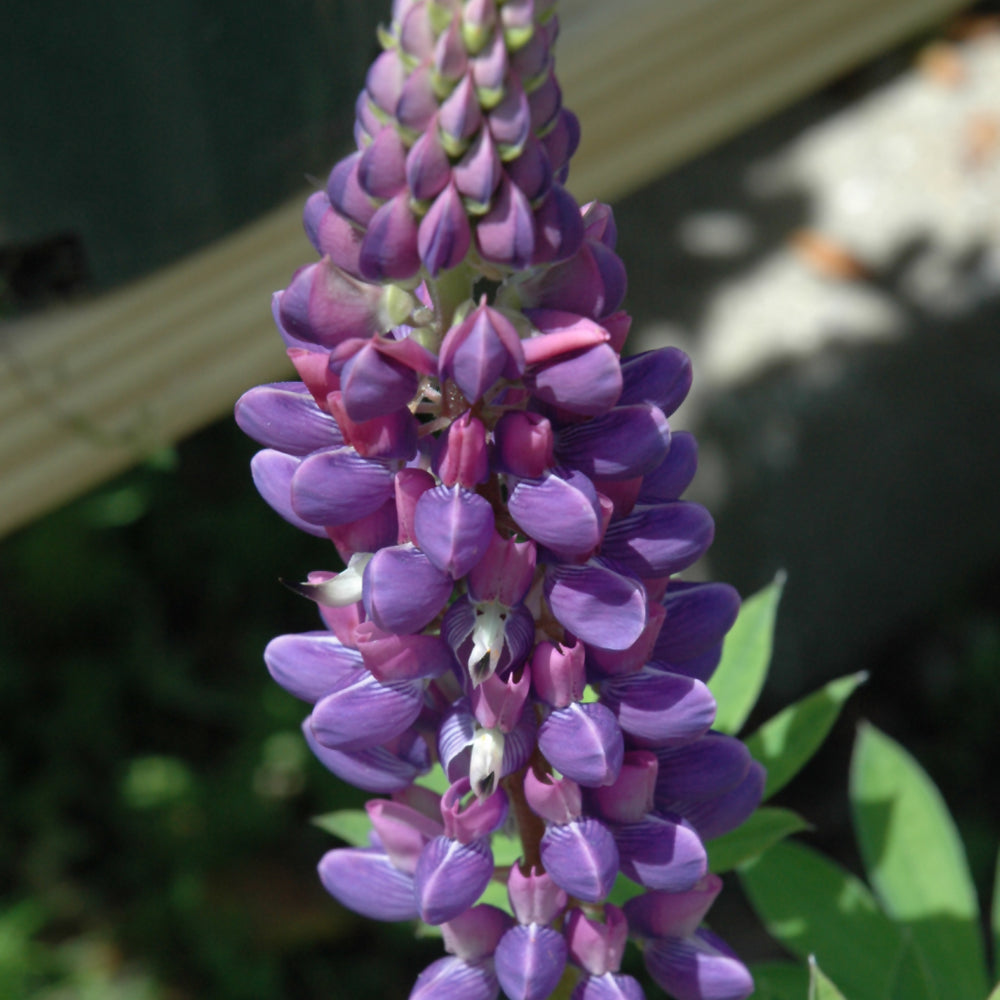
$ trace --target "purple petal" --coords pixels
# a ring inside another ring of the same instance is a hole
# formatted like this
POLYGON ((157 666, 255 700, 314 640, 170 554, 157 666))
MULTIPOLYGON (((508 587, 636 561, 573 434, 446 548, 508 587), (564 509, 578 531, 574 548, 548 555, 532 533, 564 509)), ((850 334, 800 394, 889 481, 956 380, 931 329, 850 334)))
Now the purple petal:
POLYGON ((415 875, 415 888, 420 919, 429 924, 437 925, 454 918, 472 906, 487 886, 493 873, 493 856, 486 838, 480 838, 464 844, 441 835, 427 844, 419 859, 415 875))
POLYGON ((690 677, 707 683, 721 660, 722 642, 720 641, 704 653, 691 659, 672 663, 663 663, 656 661, 651 661, 649 666, 690 677))
POLYGON ((740 598, 735 589, 725 583, 691 583, 678 581, 671 583, 663 600, 667 613, 666 620, 654 646, 651 659, 667 663, 687 661, 706 653, 719 643, 732 626, 739 612, 740 598))
POLYGON ((394 126, 388 124, 376 136, 373 143, 364 150, 358 165, 358 182, 367 194, 374 198, 383 199, 392 198, 406 187, 406 174, 405 167, 407 151, 399 134, 394 126))
POLYGON ((292 336, 329 348, 351 338, 366 338, 384 330, 385 324, 382 310, 383 292, 379 286, 360 281, 325 258, 299 270, 279 299, 279 316, 281 324, 292 336))
POLYGON ((440 612, 451 593, 452 581, 449 575, 432 564, 426 554, 410 545, 402 545, 383 549, 376 553, 366 566, 363 578, 363 601, 369 618, 385 631, 407 634, 421 631, 440 612))
POLYGON ((407 405, 416 393, 418 382, 417 374, 410 368, 385 355, 370 341, 346 361, 340 373, 343 403, 351 420, 361 422, 388 415, 407 405))
POLYGON ((501 987, 510 1000, 545 1000, 558 984, 566 964, 567 950, 565 937, 553 928, 534 923, 529 925, 518 925, 509 929, 499 941, 495 954, 495 970, 501 987))
POLYGON ((691 359, 678 348, 668 347, 632 356, 622 362, 623 390, 620 405, 647 403, 656 406, 667 416, 674 412, 687 395, 692 381, 691 359))
POLYGON ((324 747, 313 736, 310 717, 304 721, 302 728, 308 745, 321 764, 342 780, 363 790, 378 794, 390 794, 403 791, 411 786, 415 779, 429 770, 431 765, 430 755, 425 741, 417 735, 405 735, 398 740, 399 748, 396 753, 384 747, 375 747, 365 750, 347 752, 324 747))
POLYGON ((331 207, 328 195, 322 191, 317 191, 307 200, 303 216, 303 226, 310 241, 321 256, 329 257, 332 263, 354 277, 360 277, 360 250, 363 234, 347 217, 331 207))
POLYGON ((600 416, 612 408, 620 397, 621 377, 618 356, 606 342, 560 358, 556 361, 529 369, 525 377, 525 383, 540 400, 579 415, 600 416))
POLYGON ((516 78, 512 77, 508 79, 503 100, 489 112, 487 117, 488 127, 504 159, 522 149, 527 141, 531 130, 531 110, 528 99, 516 78))
POLYGON ((243 432, 266 447, 294 455, 305 455, 315 450, 343 444, 342 436, 336 423, 330 415, 319 409, 307 388, 299 381, 258 386, 243 394, 236 404, 235 411, 236 422, 243 432))
POLYGON ((642 632, 646 621, 646 595, 641 583, 593 561, 583 566, 563 565, 549 567, 545 581, 545 596, 554 615, 567 629, 584 642, 605 649, 626 649, 636 641, 642 632))
POLYGON ((717 797, 696 802, 676 800, 665 806, 669 811, 679 813, 697 829, 703 841, 711 840, 740 826, 758 806, 762 798, 767 771, 758 762, 753 761, 746 775, 738 785, 717 797))
POLYGON ((419 254, 424 266, 432 277, 436 277, 440 271, 456 267, 466 256, 471 245, 471 230, 465 207, 454 185, 450 183, 437 196, 419 225, 417 246, 419 254))
POLYGON ((443 924, 441 928, 446 951, 467 962, 473 962, 490 958, 493 954, 500 939, 513 922, 511 915, 498 907, 488 904, 478 904, 454 919, 443 924))
POLYGON ((414 69, 409 75, 402 89, 396 109, 396 117, 400 125, 414 133, 425 132, 429 128, 438 109, 432 83, 430 66, 425 64, 414 69))
POLYGON ((621 729, 611 711, 599 702, 577 703, 552 711, 542 724, 538 734, 538 745, 545 757, 559 771, 579 784, 589 787, 612 784, 621 770, 624 751, 624 743, 621 729))
POLYGON ((554 74, 550 73, 543 83, 534 89, 529 96, 531 127, 535 132, 543 132, 550 127, 561 108, 561 90, 554 74))
POLYGON ((571 995, 570 1000, 645 1000, 645 995, 638 981, 626 974, 609 972, 601 976, 589 976, 580 981, 571 995))
POLYGON ((605 534, 601 550, 603 555, 642 578, 652 578, 670 575, 692 565, 709 547, 714 536, 714 524, 706 509, 699 505, 681 501, 645 508, 610 524, 605 534))
POLYGON ((365 667, 381 682, 433 677, 438 676, 454 664, 452 650, 439 636, 427 635, 401 635, 377 631, 369 621, 357 628, 355 635, 365 667))
POLYGON ((366 227, 378 207, 359 184, 358 173, 362 152, 357 152, 339 162, 332 170, 328 180, 326 192, 331 204, 338 214, 361 227, 366 227))
POLYGON ((494 516, 492 507, 486 499, 457 485, 452 487, 439 486, 424 493, 416 504, 413 523, 416 542, 435 566, 455 579, 465 576, 484 556, 492 540, 494 528, 494 516))
POLYGON ((327 537, 323 526, 307 522, 296 513, 292 506, 292 480, 301 463, 300 458, 270 449, 265 449, 255 454, 251 462, 251 474, 255 486, 265 502, 283 518, 297 528, 317 537, 327 537))
MULTIPOLYGON (((552 183, 552 173, 548 158, 541 143, 532 136, 528 140, 519 156, 507 164, 505 168, 508 178, 518 187, 530 202, 535 203, 547 193, 552 183)), ((576 216, 579 221, 578 210, 576 216)))
POLYGON ((640 672, 601 683, 601 700, 615 715, 621 728, 639 745, 677 746, 692 742, 708 731, 715 719, 716 705, 714 697, 702 682, 685 676, 643 668, 640 672))
POLYGON ((464 74, 468 68, 468 57, 462 39, 458 21, 453 19, 438 38, 435 46, 433 62, 434 69, 441 78, 450 82, 457 82, 464 74))
POLYGON ((440 350, 440 371, 444 377, 453 379, 470 402, 475 402, 502 377, 516 379, 524 370, 524 354, 517 330, 506 316, 487 305, 484 301, 460 323, 450 329, 446 335, 440 350))
POLYGON ((637 500, 641 504, 660 503, 678 499, 688 487, 693 479, 697 468, 698 453, 695 438, 688 432, 677 432, 672 435, 670 451, 658 467, 644 477, 637 500))
POLYGON ((551 472, 536 480, 521 480, 509 495, 508 506, 510 514, 521 529, 537 542, 564 556, 582 556, 590 554, 600 541, 602 526, 601 512, 596 492, 591 482, 582 472, 560 470, 551 472))
POLYGON ((453 168, 453 176, 458 192, 485 212, 503 175, 501 162, 491 135, 484 129, 479 132, 472 144, 453 168))
POLYGON ((479 252, 486 260, 516 269, 524 268, 530 263, 534 249, 534 222, 530 204, 523 194, 504 176, 501 181, 491 208, 480 220, 476 228, 476 242, 479 252))
POLYGON ((649 405, 623 406, 620 399, 618 405, 603 416, 562 429, 556 437, 555 453, 566 465, 579 469, 591 477, 617 480, 634 478, 651 472, 663 461, 670 447, 670 432, 665 418, 658 408, 649 405))
POLYGON ((362 275, 370 281, 399 280, 413 277, 421 267, 417 244, 418 226, 409 203, 408 194, 404 192, 384 203, 370 219, 362 244, 359 261, 362 275))
POLYGON ((462 144, 471 139, 479 129, 482 122, 482 115, 471 74, 466 74, 440 107, 438 122, 443 133, 447 149, 450 140, 451 145, 460 148, 462 144))
POLYGON ((545 135, 542 140, 546 148, 554 172, 557 176, 566 166, 579 144, 580 138, 580 128, 578 120, 575 114, 567 109, 563 108, 552 130, 545 135))
POLYGON ((543 865, 553 881, 571 895, 588 902, 601 902, 610 891, 619 870, 619 855, 613 836, 603 824, 592 818, 584 818, 561 825, 548 827, 540 842, 540 852, 543 865))
POLYGON ((676 1000, 744 1000, 754 992, 754 982, 748 970, 722 941, 710 932, 703 930, 688 938, 664 938, 650 942, 645 949, 644 956, 646 967, 653 979, 676 1000))
POLYGON ((618 847, 622 872, 630 878, 652 889, 673 892, 689 891, 707 872, 707 856, 702 842, 693 826, 654 814, 650 814, 640 822, 616 827, 613 832, 618 847))
POLYGON ((271 640, 265 649, 264 658, 268 670, 274 680, 287 691, 296 697, 313 704, 344 683, 349 683, 365 671, 360 652, 343 645, 331 632, 314 631, 305 633, 282 635, 271 640))
POLYGON ((434 962, 420 973, 408 1000, 496 1000, 499 992, 499 986, 491 964, 485 961, 470 963, 453 956, 447 956, 434 962))
POLYGON ((413 198, 424 201, 434 198, 445 188, 451 177, 451 164, 441 144, 437 128, 433 127, 422 133, 410 149, 406 161, 406 181, 413 198))
POLYGON ((406 69, 397 52, 388 50, 378 56, 369 69, 366 78, 366 92, 373 103, 387 115, 393 115, 406 78, 406 69))
POLYGON ((534 264, 551 263, 567 260, 579 251, 584 238, 584 230, 578 204, 571 194, 559 184, 553 184, 544 199, 534 212, 535 232, 535 247, 534 264))
POLYGON ((659 764, 656 792, 656 804, 662 808, 661 803, 678 800, 701 801, 723 794, 736 786, 746 775, 751 763, 749 751, 742 742, 731 736, 710 732, 694 743, 675 749, 655 749, 659 764))
POLYGON ((315 452, 302 461, 291 480, 291 501, 294 511, 304 520, 314 524, 331 525, 350 523, 375 512, 393 496, 393 475, 384 463, 363 458, 351 447, 342 447, 315 452))
POLYGON ((381 921, 399 921, 415 919, 418 915, 413 877, 394 868, 383 851, 365 848, 340 848, 325 853, 318 866, 320 878, 325 889, 343 905, 364 916, 381 921))
POLYGON ((336 749, 350 751, 369 749, 397 737, 417 719, 423 706, 423 684, 419 681, 397 681, 385 684, 379 682, 367 671, 362 671, 357 678, 324 697, 316 703, 311 716, 312 731, 320 745, 336 749))

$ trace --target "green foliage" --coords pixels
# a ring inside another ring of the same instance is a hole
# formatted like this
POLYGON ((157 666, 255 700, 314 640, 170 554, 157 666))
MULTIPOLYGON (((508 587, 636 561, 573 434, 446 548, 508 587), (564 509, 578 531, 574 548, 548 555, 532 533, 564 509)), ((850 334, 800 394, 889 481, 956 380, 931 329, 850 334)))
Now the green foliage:
POLYGON ((765 801, 786 785, 813 755, 825 739, 848 698, 867 677, 864 671, 832 681, 816 692, 778 713, 747 739, 746 743, 753 757, 768 768, 764 794, 765 801))
MULTIPOLYGON (((777 844, 739 870, 750 901, 772 935, 799 957, 815 956, 830 980, 850 1000, 982 1000, 989 988, 978 909, 961 842, 938 790, 911 756, 874 726, 862 725, 857 736, 851 770, 850 795, 860 850, 874 894, 863 882, 818 853, 793 842, 777 844)), ((814 975, 812 991, 828 985, 814 975)), ((810 998, 837 995, 810 991, 810 998)))
POLYGON ((708 685, 719 704, 714 727, 724 733, 733 734, 739 731, 756 703, 764 684, 771 660, 775 620, 786 577, 781 572, 771 584, 744 602, 736 622, 725 639, 722 658, 708 685))
POLYGON ((810 956, 809 962, 810 976, 809 991, 808 996, 809 1000, 847 1000, 843 995, 821 970, 815 960, 814 956, 810 956))
POLYGON ((772 845, 797 832, 809 829, 809 825, 801 816, 788 809, 763 807, 756 810, 754 814, 739 827, 707 843, 710 870, 718 874, 737 868, 758 856, 772 845))
POLYGON ((868 876, 885 912, 911 935, 912 943, 930 977, 934 996, 949 1000, 981 1000, 988 989, 977 901, 960 838, 941 796, 924 771, 899 745, 869 724, 859 727, 851 768, 850 797, 856 834, 868 876))

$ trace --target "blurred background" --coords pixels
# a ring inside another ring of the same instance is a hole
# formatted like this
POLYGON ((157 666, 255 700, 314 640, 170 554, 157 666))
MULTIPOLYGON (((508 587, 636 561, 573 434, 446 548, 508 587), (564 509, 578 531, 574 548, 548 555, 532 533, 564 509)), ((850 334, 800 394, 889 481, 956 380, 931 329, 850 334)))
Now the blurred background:
MULTIPOLYGON (((305 193, 350 146, 354 100, 373 55, 382 5, 316 0, 259 5, 178 0, 151 11, 118 1, 93 10, 54 0, 7 10, 0 60, 0 254, 0 846, 0 999, 166 1000, 402 996, 441 946, 347 914, 318 887, 314 865, 332 841, 309 818, 364 801, 312 761, 298 733, 303 708, 268 680, 260 653, 273 634, 315 628, 314 609, 277 582, 333 565, 334 553, 283 523, 256 497, 247 467, 254 450, 227 415, 243 388, 286 375, 267 300, 312 253, 296 221, 305 193)), ((674 342, 693 354, 696 390, 671 423, 698 433, 702 461, 692 492, 716 516, 717 539, 701 574, 733 582, 746 596, 787 570, 772 676, 753 723, 836 675, 866 668, 871 674, 822 753, 780 797, 818 827, 809 840, 858 870, 847 817, 846 778, 855 721, 867 717, 906 745, 936 780, 959 823, 983 902, 989 902, 1000 811, 994 795, 1000 680, 1000 432, 1000 15, 997 3, 683 2, 563 0, 559 62, 566 103, 580 114, 585 137, 570 184, 578 197, 613 201, 629 279, 634 351, 674 342)), ((713 910, 714 926, 750 960, 778 955, 733 890, 713 910)))

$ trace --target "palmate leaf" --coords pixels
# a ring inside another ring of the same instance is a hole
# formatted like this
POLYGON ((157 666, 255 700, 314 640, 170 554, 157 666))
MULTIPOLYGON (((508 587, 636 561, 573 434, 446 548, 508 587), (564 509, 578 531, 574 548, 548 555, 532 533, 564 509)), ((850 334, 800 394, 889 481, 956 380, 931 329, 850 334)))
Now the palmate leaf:
POLYGON ((822 971, 817 964, 814 956, 810 956, 809 962, 810 978, 808 994, 808 1000, 846 1000, 845 996, 822 971))
POLYGON ((870 880, 886 912, 905 928, 940 1000, 982 1000, 988 989, 983 948, 979 930, 977 899, 958 832, 937 788, 918 764, 904 749, 870 724, 859 728, 851 766, 849 793, 859 847, 870 880))
POLYGON ((725 640, 721 660, 708 685, 716 699, 718 707, 714 728, 724 733, 735 734, 741 728, 757 701, 770 665, 775 620, 786 574, 780 573, 771 584, 743 602, 737 619, 725 640))
MULTIPOLYGON (((882 912, 872 894, 861 881, 819 853, 789 840, 776 845, 739 870, 740 880, 755 911, 771 934, 802 960, 814 954, 823 969, 850 1000, 886 1000, 890 993, 903 944, 901 930, 882 912)), ((915 994, 910 1000, 934 1000, 915 994)))
POLYGON ((850 695, 868 678, 866 673, 861 672, 839 678, 776 714, 745 741, 753 757, 768 769, 763 799, 767 799, 787 784, 809 760, 822 743, 850 695))
POLYGON ((758 808, 741 826, 707 843, 710 872, 719 873, 729 871, 751 860, 773 845, 786 837, 809 828, 808 822, 793 811, 781 808, 758 808))

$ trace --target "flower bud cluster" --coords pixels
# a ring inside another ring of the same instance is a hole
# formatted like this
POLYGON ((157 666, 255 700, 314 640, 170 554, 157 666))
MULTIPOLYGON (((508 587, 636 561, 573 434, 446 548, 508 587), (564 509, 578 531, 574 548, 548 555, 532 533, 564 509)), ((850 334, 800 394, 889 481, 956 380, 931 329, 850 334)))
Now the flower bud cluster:
POLYGON ((695 440, 667 423, 691 386, 685 354, 669 348, 621 360, 630 317, 622 310, 626 281, 611 210, 597 202, 580 208, 563 186, 579 131, 553 77, 554 3, 541 0, 398 0, 356 108, 357 151, 333 167, 328 186, 306 203, 305 227, 320 256, 273 298, 275 320, 301 380, 250 389, 236 405, 237 423, 263 446, 251 466, 263 498, 289 522, 334 544, 346 569, 311 573, 297 589, 317 603, 324 628, 273 639, 264 656, 273 679, 312 707, 302 732, 316 756, 332 773, 372 794, 370 846, 331 850, 319 864, 321 882, 343 904, 375 920, 419 920, 441 928, 448 955, 423 971, 411 997, 542 999, 573 974, 573 1000, 642 997, 640 984, 619 970, 627 938, 642 941, 650 975, 678 999, 737 1000, 753 990, 746 968, 700 923, 720 884, 708 871, 704 843, 742 823, 760 800, 764 775, 738 740, 711 731, 716 705, 706 685, 739 605, 732 587, 676 579, 709 548, 714 525, 704 508, 680 499, 696 470, 695 440), (494 863, 494 835, 519 837, 522 856, 510 867, 494 863), (621 874, 646 890, 621 909, 607 900, 621 874), (507 886, 509 910, 479 902, 492 880, 507 886), (437 764, 450 787, 439 796, 419 781, 437 764))

